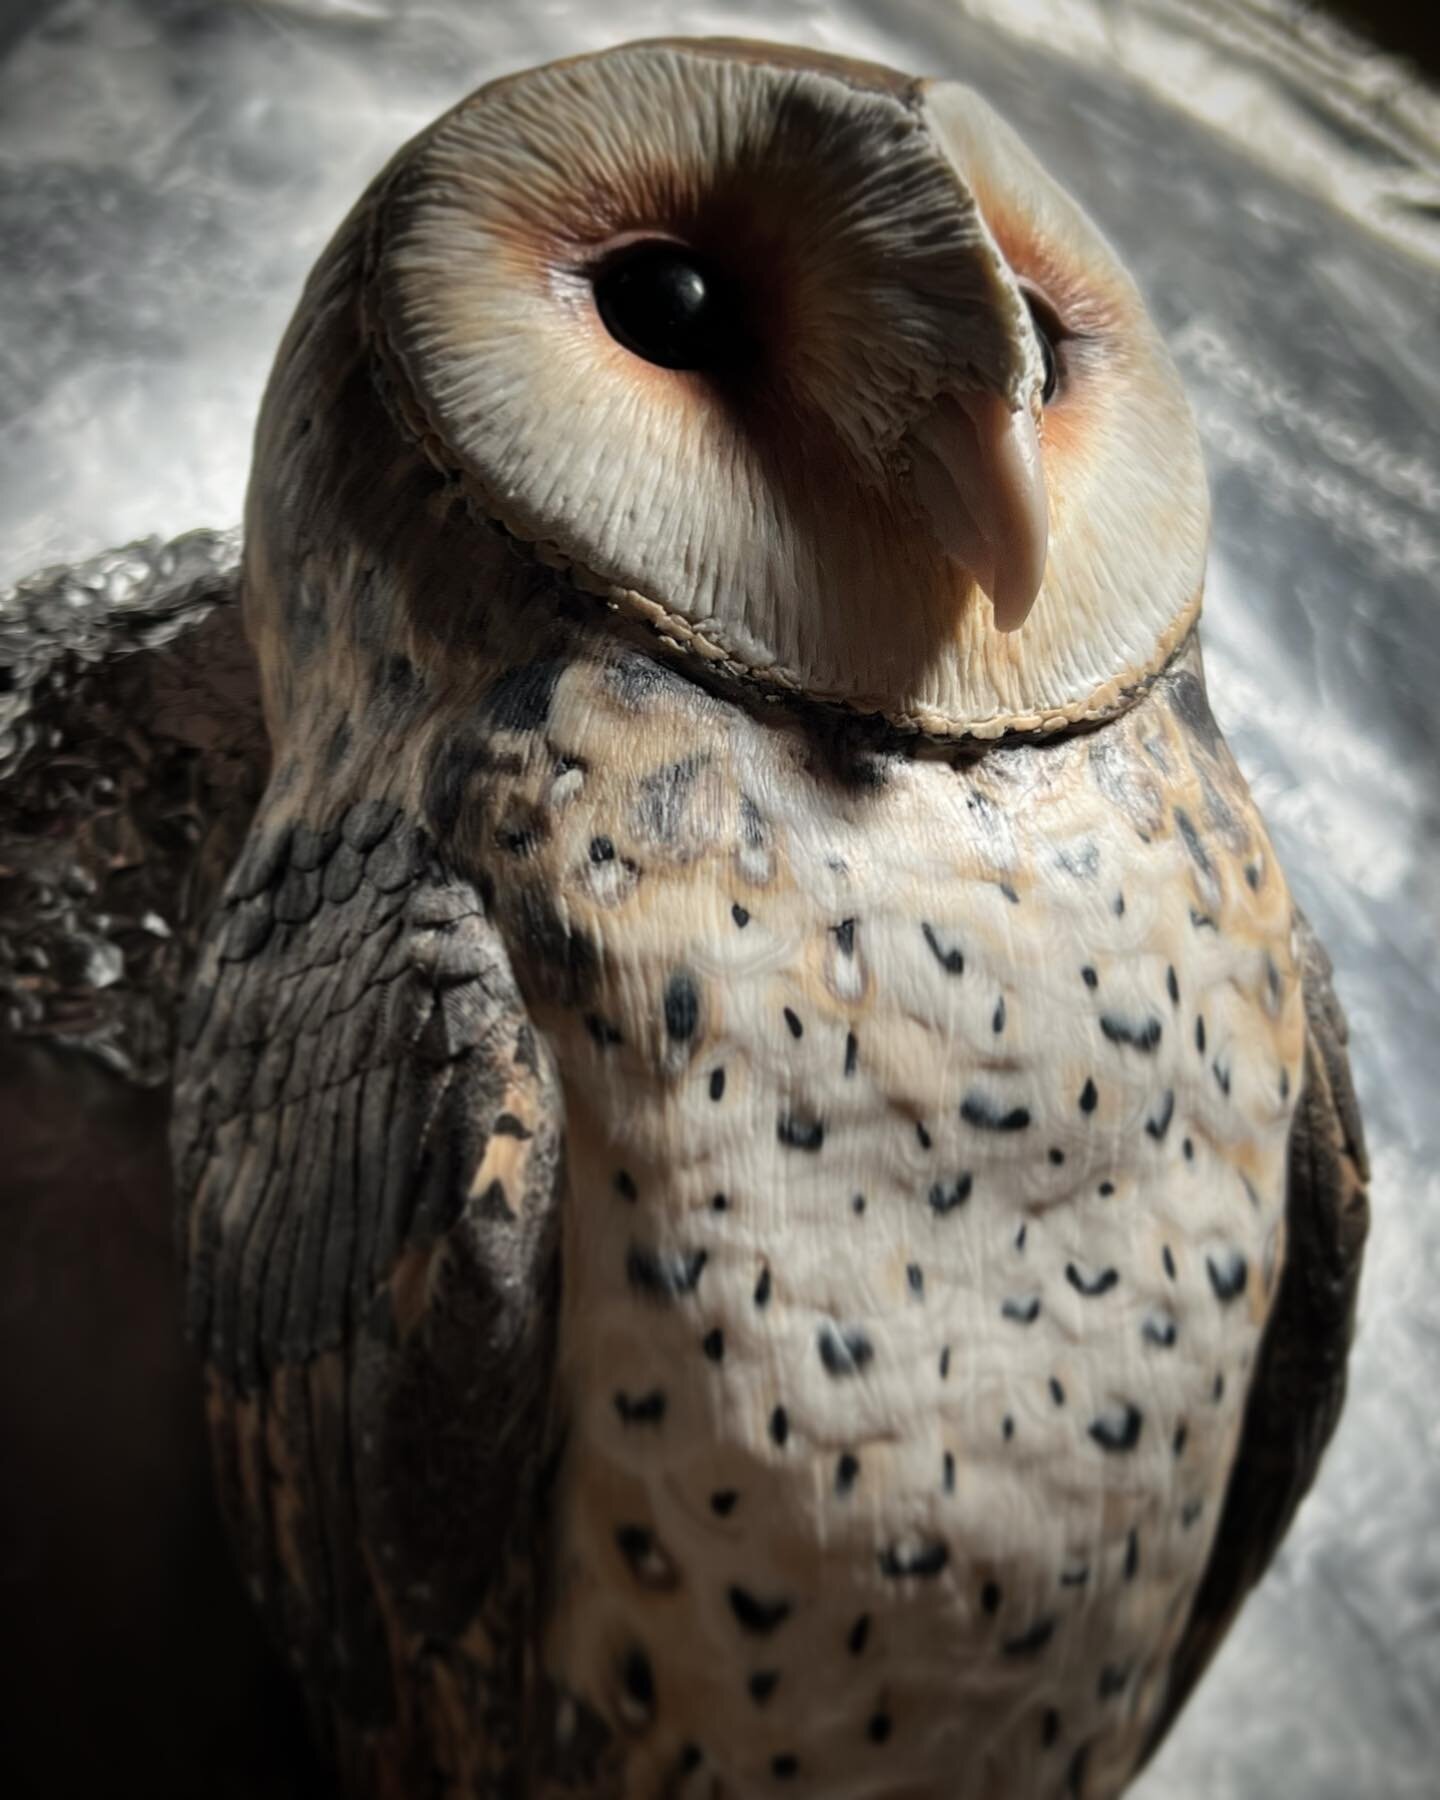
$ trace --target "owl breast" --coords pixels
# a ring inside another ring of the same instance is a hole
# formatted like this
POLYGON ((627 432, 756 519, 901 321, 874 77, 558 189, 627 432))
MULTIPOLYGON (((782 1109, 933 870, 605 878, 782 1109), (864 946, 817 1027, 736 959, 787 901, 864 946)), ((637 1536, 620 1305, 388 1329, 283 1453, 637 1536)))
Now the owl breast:
POLYGON ((1283 1159, 1304 1034, 1286 891, 1257 818, 1209 718, 1196 668, 1184 656, 1127 715, 1085 736, 970 755, 739 709, 633 656, 599 648, 546 675, 544 707, 505 734, 474 830, 488 846, 502 931, 564 1081, 568 1174, 557 1408, 563 1431, 543 1661, 557 1683, 609 1729, 629 1794, 995 1797, 1114 1793, 1136 1756, 1209 1549, 1283 1247, 1283 1159))

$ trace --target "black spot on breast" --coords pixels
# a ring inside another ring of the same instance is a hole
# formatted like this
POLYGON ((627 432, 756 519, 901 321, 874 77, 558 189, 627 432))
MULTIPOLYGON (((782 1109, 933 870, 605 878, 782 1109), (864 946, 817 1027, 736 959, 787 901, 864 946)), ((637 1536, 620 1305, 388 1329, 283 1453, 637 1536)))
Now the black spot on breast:
POLYGON ((792 1008, 787 1006, 782 1010, 786 1025, 792 1037, 798 1040, 804 1035, 804 1025, 792 1008))
POLYGON ((1079 1109, 1084 1113, 1088 1114, 1094 1111, 1098 1103, 1098 1091, 1093 1078, 1087 1078, 1078 1100, 1079 1109))
POLYGON ((634 1179, 627 1170, 621 1169, 614 1175, 613 1184, 616 1192, 627 1201, 634 1202, 638 1197, 638 1190, 634 1179))
POLYGON ((1100 862, 1099 848, 1093 841, 1087 840, 1083 843, 1057 850, 1055 854, 1056 867, 1076 880, 1093 880, 1098 873, 1100 862))
POLYGON ((653 844, 674 845, 684 821, 696 777, 709 759, 702 756, 689 756, 643 778, 638 784, 638 796, 631 814, 636 834, 653 844))
POLYGON ((655 1688, 652 1668, 646 1653, 637 1647, 631 1650, 624 1659, 621 1675, 622 1685, 628 1698, 638 1710, 648 1715, 653 1713, 655 1701, 655 1688))
POLYGON ((861 1614, 855 1620, 848 1635, 847 1646, 849 1652, 853 1657, 862 1654, 868 1640, 871 1620, 869 1614, 861 1614))
POLYGON ((892 1721, 887 1714, 880 1712, 871 1716, 866 1729, 869 1740, 876 1745, 884 1744, 891 1737, 892 1721))
POLYGON ((1133 1450, 1141 1437, 1143 1417, 1139 1409, 1126 1401, 1096 1416, 1088 1426, 1088 1435, 1107 1453, 1125 1453, 1133 1450))
POLYGON ((1060 1715, 1055 1708, 1047 1708, 1042 1718, 1041 1729, 1041 1741, 1044 1748, 1052 1748, 1058 1739, 1060 1732, 1060 1715))
POLYGON ((768 1635, 780 1627, 792 1613, 792 1603, 785 1598, 761 1599, 739 1585, 731 1585, 727 1591, 727 1597, 733 1614, 742 1630, 753 1635, 768 1635))
POLYGON ((1167 967, 1167 991, 1173 1004, 1178 1005, 1180 1000, 1180 994, 1177 975, 1173 965, 1167 967))
POLYGON ((1015 1428, 1013 1416, 1006 1414, 1002 1421, 1002 1437, 1007 1442, 1013 1439, 1015 1428))
POLYGON ((621 1390, 614 1395, 614 1407, 624 1425, 647 1424, 658 1424, 663 1420, 666 1410, 666 1396, 662 1390, 654 1389, 638 1397, 634 1397, 621 1390))
POLYGON ((751 915, 748 910, 737 902, 732 905, 731 911, 733 920, 737 927, 743 929, 749 924, 751 915))
POLYGON ((1101 1016, 1099 1022, 1102 1033, 1111 1043, 1133 1048, 1142 1053, 1151 1053, 1161 1040, 1163 1029, 1161 1021, 1153 1016, 1140 1022, 1108 1014, 1101 1016))
POLYGON ((1215 869, 1205 849, 1195 825, 1184 808, 1176 807, 1173 812, 1177 829, 1196 870, 1204 884, 1207 897, 1213 901, 1217 884, 1215 869))
POLYGON ((1041 1297, 1036 1293, 1022 1299, 1008 1298, 1002 1303, 1001 1314, 1004 1319, 1023 1325, 1030 1325, 1039 1317, 1042 1304, 1041 1297))
POLYGON ((1247 1285, 1248 1267, 1244 1255, 1232 1248, 1206 1257, 1207 1272, 1213 1290, 1222 1304, 1229 1304, 1243 1293, 1247 1285))
POLYGON ((947 949, 942 946, 932 925, 925 921, 921 928, 926 942, 938 963, 949 975, 958 976, 964 972, 964 957, 962 952, 957 946, 947 949))
POLYGON ((834 1484, 836 1495, 846 1495, 851 1491, 860 1471, 860 1465, 858 1459, 853 1453, 845 1452, 836 1461, 834 1484))
POLYGON ((1186 1503, 1181 1507, 1180 1520, 1182 1528, 1188 1530, 1197 1522, 1203 1511, 1203 1500, 1195 1500, 1186 1503))
POLYGON ((771 1271, 768 1266, 763 1267, 753 1293, 753 1302, 757 1307, 762 1308, 768 1304, 771 1297, 772 1287, 771 1271))
POLYGON ((1177 1324, 1172 1316, 1159 1314, 1151 1314, 1146 1317, 1141 1328, 1142 1339, 1148 1344, 1161 1348, 1173 1347, 1177 1339, 1177 1324))
POLYGON ((1227 1066, 1223 1066, 1218 1059, 1212 1064, 1212 1074, 1218 1087, 1223 1095, 1229 1097, 1231 1089, 1231 1075, 1230 1070, 1227 1066))
POLYGON ((1005 1000, 1002 995, 997 1001, 992 1017, 992 1032, 996 1035, 1003 1034, 1006 1024, 1006 1005, 1005 1000))
POLYGON ((769 1423, 769 1435, 777 1447, 784 1447, 789 1437, 789 1424, 788 1413, 784 1405, 777 1405, 772 1412, 769 1423))
POLYGON ((558 659, 543 658, 504 672, 483 695, 481 704, 486 715, 496 728, 505 730, 532 731, 542 729, 548 721, 557 684, 565 665, 558 659))
POLYGON ((1049 1380, 1049 1391, 1053 1402, 1057 1407, 1064 1405, 1066 1396, 1064 1387, 1057 1377, 1051 1376, 1049 1380))
POLYGON ((1066 1159, 1064 1151, 1057 1147, 1051 1147, 1047 1153, 1047 1160, 1053 1166, 1058 1167, 1063 1165, 1066 1159))
POLYGON ((764 1705, 773 1694, 780 1678, 779 1671, 772 1670, 754 1671, 750 1676, 747 1685, 751 1699, 758 1705, 764 1705))
POLYGON ((963 1098, 960 1108, 960 1118, 973 1128, 1001 1132, 1012 1132, 1027 1128, 1030 1123, 1030 1113, 1026 1107, 1018 1106, 1006 1110, 986 1096, 973 1092, 963 1098))
POLYGON ((623 1044, 623 1037, 617 1026, 594 1012, 584 1015, 584 1025, 593 1042, 602 1050, 612 1048, 623 1044))
POLYGON ((591 864, 600 865, 613 861, 616 855, 615 847, 610 837, 601 835, 591 838, 588 853, 591 864))
POLYGON ((1094 990, 1098 985, 1098 973, 1093 967, 1088 965, 1081 968, 1081 977, 1088 989, 1094 990))
POLYGON ((726 1071, 722 1066, 712 1071, 709 1078, 709 1097, 714 1102, 719 1102, 723 1097, 726 1086, 726 1071))
POLYGON ((712 1492, 709 1503, 712 1511, 719 1517, 728 1517, 733 1510, 739 1497, 735 1490, 727 1489, 712 1492))
POLYGON ((1132 1528, 1127 1536, 1123 1567, 1123 1578, 1128 1582, 1133 1581, 1139 1570, 1139 1549, 1138 1532, 1132 1528))
POLYGON ((881 1575, 893 1579, 913 1578, 928 1579, 939 1575, 949 1563, 949 1548, 943 1541, 933 1541, 916 1546, 891 1546, 880 1552, 878 1560, 881 1575))
POLYGON ((918 1264, 913 1262, 907 1265, 906 1274, 908 1289, 915 1298, 923 1298, 925 1285, 923 1268, 918 1264))
POLYGON ((960 1207, 970 1198, 973 1184, 971 1173, 963 1172, 947 1185, 942 1183, 933 1184, 929 1190, 928 1201, 931 1210, 939 1216, 946 1216, 960 1207))
POLYGON ((956 1469, 955 1458, 951 1451, 947 1450, 943 1453, 942 1462, 942 1491, 948 1494, 953 1493, 955 1488, 956 1469))
POLYGON ((846 1038, 844 1057, 844 1073, 846 1077, 852 1076, 856 1069, 858 1058, 858 1042, 854 1031, 849 1031, 846 1038))
POLYGON ((1107 1267, 1097 1273, 1090 1274, 1083 1272, 1073 1261, 1066 1265, 1065 1273, 1067 1281, 1078 1293, 1087 1298, 1103 1296, 1117 1285, 1119 1278, 1117 1268, 1107 1267))
POLYGON ((700 1010, 700 994, 694 979, 688 972, 680 971, 672 975, 666 987, 663 1004, 665 1027, 668 1036, 675 1041, 686 1041, 693 1036, 698 1026, 700 1010))
POLYGON ((820 1327, 817 1338, 818 1349, 823 1368, 833 1378, 842 1378, 857 1375, 874 1359, 874 1348, 868 1336, 859 1326, 840 1327, 827 1322, 820 1327))
POLYGON ((799 1772, 799 1761, 793 1753, 780 1753, 771 1758, 771 1773, 777 1779, 786 1780, 795 1778, 799 1772))
POLYGON ((997 883, 999 890, 1007 901, 1014 905, 1019 905, 1019 895, 1009 882, 1003 880, 997 883))
POLYGON ((831 929, 840 953, 848 958, 853 955, 855 938, 855 920, 850 917, 831 929))
POLYGON ((931 1136, 923 1121, 917 1120, 915 1124, 916 1137, 921 1149, 928 1151, 932 1146, 931 1136))
POLYGON ((1059 1579, 1061 1587, 1072 1588, 1081 1588, 1088 1584, 1090 1573, 1090 1569, 1088 1564, 1062 1570, 1059 1579))
POLYGON ((785 1147, 813 1153, 819 1151, 823 1144, 825 1135, 825 1127, 822 1121, 791 1115, 781 1115, 777 1122, 777 1139, 785 1147))
POLYGON ((530 1140, 534 1133, 513 1114, 509 1112, 502 1112, 495 1120, 493 1130, 496 1135, 509 1137, 522 1141, 530 1140))
POLYGON ((673 1300, 693 1293, 706 1265, 708 1253, 704 1248, 663 1254, 647 1247, 632 1245, 627 1253, 626 1270, 630 1285, 637 1291, 656 1299, 673 1300))
POLYGON ((857 1193, 852 1198, 851 1204, 852 1212, 858 1216, 865 1212, 867 1203, 865 1195, 857 1193))
POLYGON ((1117 892, 1112 902, 1112 910, 1116 917, 1123 917, 1126 910, 1126 903, 1123 891, 1117 892))
POLYGON ((1188 1440, 1188 1426, 1182 1421, 1175 1429, 1172 1439, 1172 1455, 1177 1459, 1182 1455, 1188 1440))
POLYGON ((510 1204, 502 1181, 497 1178, 491 1181, 476 1203, 476 1217, 490 1224, 510 1225, 517 1222, 519 1216, 510 1204))
POLYGON ((648 1527, 637 1524, 625 1524, 616 1528, 614 1535, 616 1545, 627 1564, 633 1577, 646 1588, 657 1591, 666 1591, 674 1588, 678 1578, 674 1564, 648 1527))
POLYGON ((1003 1642, 1002 1650, 1008 1657, 1026 1657, 1036 1655, 1048 1645, 1056 1630, 1056 1620, 1052 1617, 1045 1617, 1036 1621, 1022 1633, 1003 1642))
POLYGON ((707 1359, 716 1362, 723 1360, 725 1347, 723 1331, 718 1326, 709 1331, 702 1340, 702 1349, 707 1359))
POLYGON ((1175 1108, 1175 1098, 1173 1090, 1166 1089, 1154 1113, 1146 1120, 1145 1131, 1158 1143, 1163 1141, 1171 1124, 1175 1108))

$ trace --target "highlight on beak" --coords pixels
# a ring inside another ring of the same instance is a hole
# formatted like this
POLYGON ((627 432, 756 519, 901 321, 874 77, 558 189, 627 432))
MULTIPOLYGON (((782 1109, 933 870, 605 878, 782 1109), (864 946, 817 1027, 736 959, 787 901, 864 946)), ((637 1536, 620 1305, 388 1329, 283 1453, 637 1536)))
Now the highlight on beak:
POLYGON ((1028 405, 1013 411, 1004 397, 978 392, 959 399, 944 397, 907 438, 915 491, 945 551, 968 569, 993 604, 996 628, 1009 633, 1024 624, 1044 577, 1048 543, 1048 505, 1037 433, 1028 405))

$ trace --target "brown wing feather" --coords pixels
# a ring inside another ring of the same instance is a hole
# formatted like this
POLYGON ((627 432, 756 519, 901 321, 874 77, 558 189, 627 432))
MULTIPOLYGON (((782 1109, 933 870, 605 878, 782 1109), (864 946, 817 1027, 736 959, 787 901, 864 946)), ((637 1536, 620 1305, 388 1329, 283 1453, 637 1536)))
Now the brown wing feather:
POLYGON ((1308 1023, 1305 1074, 1290 1139, 1285 1264, 1247 1408, 1246 1420, 1212 1555, 1170 1673, 1166 1704, 1146 1749, 1147 1758, 1159 1746, 1223 1638, 1247 1594, 1264 1572, 1310 1486, 1340 1415, 1369 1213, 1367 1191, 1369 1172, 1361 1121, 1347 1058, 1348 1027, 1332 987, 1330 960, 1298 908, 1294 920, 1308 1023))
POLYGON ((534 1532, 553 1326, 561 1140, 557 1088, 478 894, 439 865, 425 836, 391 806, 361 802, 323 829, 259 818, 212 927, 183 1020, 173 1136, 190 1327, 205 1359, 212 1446, 221 1500, 247 1583, 308 1689, 352 1792, 428 1791, 440 1775, 461 1786, 512 1759, 519 1731, 528 1539, 534 1532), (473 1720, 484 1719, 485 1743, 472 1741, 473 1720))

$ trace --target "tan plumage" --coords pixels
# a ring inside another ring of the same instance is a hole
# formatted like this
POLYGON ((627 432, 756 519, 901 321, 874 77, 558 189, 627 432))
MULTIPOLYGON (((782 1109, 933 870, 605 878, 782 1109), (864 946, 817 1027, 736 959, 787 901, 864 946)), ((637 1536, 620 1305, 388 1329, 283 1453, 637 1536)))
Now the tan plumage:
POLYGON ((724 44, 639 46, 496 83, 399 153, 322 258, 280 356, 257 438, 245 581, 276 770, 211 932, 185 1022, 175 1127, 192 1327, 206 1356, 219 1486, 252 1588, 296 1660, 353 1792, 521 1793, 1021 1797, 1116 1794, 1159 1733, 1285 1524, 1333 1423, 1363 1223, 1363 1157, 1329 993, 1248 795, 1209 715, 1194 636, 1207 509, 1179 384, 1132 287, 1101 240, 973 94, 789 52, 724 44), (754 353, 724 374, 647 362, 609 330, 595 296, 612 255, 639 233, 687 244, 744 291, 754 353), (1031 306, 1057 339, 1062 380, 1050 406, 1031 306), (1316 1303, 1303 1258, 1339 1269, 1316 1303))

